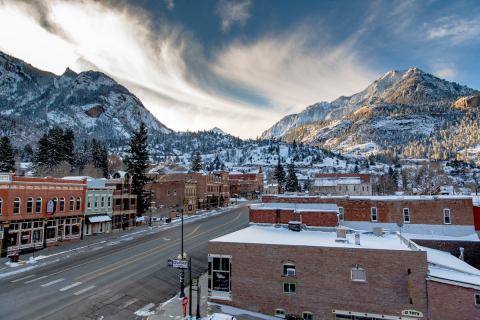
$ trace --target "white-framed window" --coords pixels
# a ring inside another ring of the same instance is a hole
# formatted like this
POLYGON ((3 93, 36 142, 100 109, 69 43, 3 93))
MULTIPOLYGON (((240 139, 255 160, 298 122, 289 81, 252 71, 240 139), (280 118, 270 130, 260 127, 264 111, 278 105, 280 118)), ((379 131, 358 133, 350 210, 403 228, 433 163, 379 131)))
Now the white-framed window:
POLYGON ((444 216, 444 224, 451 224, 451 213, 450 209, 445 209, 443 210, 444 216))
POLYGON ((344 208, 342 207, 340 207, 338 208, 339 212, 339 220, 342 221, 344 220, 344 208))
POLYGON ((42 207, 42 199, 41 197, 37 197, 36 199, 35 206, 35 213, 41 213, 42 207))
POLYGON ((76 202, 76 209, 78 212, 81 208, 81 198, 79 197, 77 197, 76 202))
POLYGON ((13 209, 13 214, 20 214, 21 204, 21 199, 18 197, 17 196, 14 200, 13 209))
POLYGON ((283 265, 283 275, 289 277, 294 277, 296 274, 296 269, 294 264, 292 263, 287 263, 283 265))
POLYGON ((104 208, 105 206, 105 198, 103 195, 101 198, 101 207, 104 208))
POLYGON ((403 208, 403 219, 404 223, 410 223, 410 213, 409 208, 403 208))
POLYGON ((284 282, 283 285, 283 292, 289 294, 295 294, 296 292, 296 283, 292 282, 284 282))
POLYGON ((65 199, 63 196, 61 199, 60 197, 59 207, 59 211, 64 212, 65 210, 65 199))
POLYGON ((33 203, 34 201, 32 197, 30 197, 27 199, 27 203, 26 212, 29 214, 33 213, 33 203))
POLYGON ((306 311, 302 313, 302 318, 305 320, 313 320, 313 314, 310 312, 306 311))
POLYGON ((365 269, 356 267, 355 267, 351 269, 351 280, 357 282, 366 282, 366 273, 365 269))
POLYGON ((284 318, 286 317, 286 313, 284 309, 275 309, 274 312, 274 316, 280 318, 284 318))
POLYGON ((107 198, 107 207, 111 207, 111 198, 109 195, 107 198))
POLYGON ((95 197, 94 207, 97 208, 98 206, 98 197, 95 197))
POLYGON ((2 215, 3 211, 3 200, 4 199, 0 198, 0 215, 2 215))
POLYGON ((75 205, 75 199, 72 195, 70 198, 69 206, 69 210, 71 211, 74 211, 75 205))
POLYGON ((231 256, 221 255, 209 255, 208 270, 209 268, 209 277, 208 281, 209 287, 209 291, 229 293, 231 292, 231 256))
POLYGON ((378 212, 376 207, 371 207, 371 221, 373 222, 377 222, 378 220, 378 212))
POLYGON ((90 208, 91 208, 92 204, 92 197, 90 196, 88 196, 87 201, 87 207, 90 208))
POLYGON ((474 294, 475 306, 476 306, 480 307, 480 293, 476 293, 474 294))

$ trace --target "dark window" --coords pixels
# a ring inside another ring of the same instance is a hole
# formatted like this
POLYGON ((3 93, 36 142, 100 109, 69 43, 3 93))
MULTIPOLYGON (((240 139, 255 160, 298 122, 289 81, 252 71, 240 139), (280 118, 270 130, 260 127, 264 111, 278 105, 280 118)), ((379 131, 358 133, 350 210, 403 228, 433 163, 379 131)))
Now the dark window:
POLYGON ((36 213, 41 213, 42 209, 42 199, 43 198, 39 197, 36 199, 35 212, 36 213))
POLYGON ((74 211, 75 203, 75 199, 76 198, 72 197, 70 199, 69 205, 69 209, 70 211, 74 211))
POLYGON ((287 283, 283 283, 283 292, 286 293, 296 293, 296 283, 289 283, 285 282, 287 283))
POLYGON ((26 207, 27 213, 32 213, 33 211, 33 198, 28 198, 27 201, 27 209, 26 207))
POLYGON ((288 276, 292 277, 296 275, 296 271, 295 266, 294 264, 284 264, 283 267, 283 274, 284 276, 288 276))
POLYGON ((211 268, 210 272, 211 276, 211 286, 212 290, 217 291, 231 292, 231 267, 230 258, 224 257, 213 257, 212 260, 211 268))
POLYGON ((20 212, 20 208, 21 202, 20 198, 16 197, 18 198, 15 198, 13 208, 13 213, 15 214, 19 214, 20 212))
POLYGON ((76 202, 76 209, 78 212, 81 208, 81 198, 79 197, 77 197, 76 202))
POLYGON ((59 211, 64 212, 65 210, 65 198, 62 197, 60 200, 59 207, 59 211))
POLYGON ((312 313, 308 312, 303 312, 303 319, 306 320, 313 320, 313 316, 312 313))

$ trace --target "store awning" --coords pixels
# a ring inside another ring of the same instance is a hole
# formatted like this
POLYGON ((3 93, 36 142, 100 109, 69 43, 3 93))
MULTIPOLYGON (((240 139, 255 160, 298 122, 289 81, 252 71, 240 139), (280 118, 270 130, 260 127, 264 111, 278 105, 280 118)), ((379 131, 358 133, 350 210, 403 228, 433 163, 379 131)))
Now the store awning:
POLYGON ((107 222, 112 221, 111 217, 107 215, 99 215, 97 216, 87 216, 89 222, 92 223, 96 223, 107 222))

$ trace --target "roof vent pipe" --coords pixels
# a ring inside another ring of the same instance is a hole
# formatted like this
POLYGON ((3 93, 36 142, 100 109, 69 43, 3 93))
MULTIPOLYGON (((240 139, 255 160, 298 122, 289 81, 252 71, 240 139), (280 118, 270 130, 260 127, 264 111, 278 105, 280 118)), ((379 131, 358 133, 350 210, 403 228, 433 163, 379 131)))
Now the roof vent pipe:
POLYGON ((460 253, 459 259, 463 261, 464 261, 464 249, 463 247, 459 247, 460 253))
POLYGON ((356 232, 355 235, 355 243, 356 245, 360 245, 360 233, 356 232))

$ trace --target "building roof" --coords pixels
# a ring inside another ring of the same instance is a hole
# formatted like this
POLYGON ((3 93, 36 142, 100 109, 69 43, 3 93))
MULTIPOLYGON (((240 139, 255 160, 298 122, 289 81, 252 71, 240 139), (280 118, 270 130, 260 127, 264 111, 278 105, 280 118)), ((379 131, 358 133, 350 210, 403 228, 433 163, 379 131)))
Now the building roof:
POLYGON ((276 245, 297 246, 320 247, 348 248, 365 249, 400 250, 411 251, 411 249, 400 239, 396 233, 384 233, 380 238, 370 233, 361 233, 360 238, 360 245, 355 245, 354 233, 347 233, 348 242, 336 242, 336 231, 333 229, 326 231, 319 229, 313 229, 303 230, 299 232, 291 231, 286 226, 277 227, 270 225, 252 225, 243 229, 220 237, 212 240, 209 242, 232 243, 259 244, 276 245))
POLYGON ((347 196, 349 195, 341 196, 321 196, 299 195, 295 194, 291 195, 285 194, 272 194, 267 196, 282 198, 308 198, 331 199, 333 200, 338 199, 367 200, 378 201, 411 201, 434 200, 445 200, 452 199, 450 200, 472 199, 472 196, 464 195, 397 195, 375 196, 347 196))
POLYGON ((264 203, 254 204, 250 205, 251 208, 257 210, 293 210, 296 212, 334 212, 338 213, 339 211, 337 204, 319 203, 273 203, 264 203))
POLYGON ((337 178, 316 178, 314 182, 314 186, 323 187, 333 186, 344 185, 357 185, 362 183, 360 177, 341 177, 337 178))

